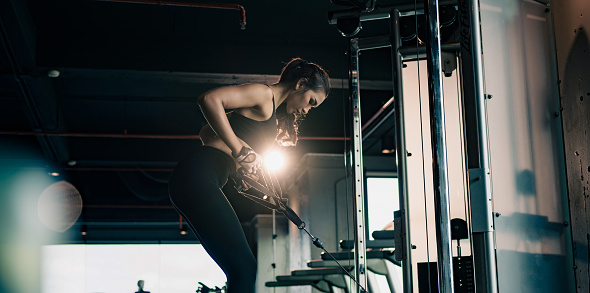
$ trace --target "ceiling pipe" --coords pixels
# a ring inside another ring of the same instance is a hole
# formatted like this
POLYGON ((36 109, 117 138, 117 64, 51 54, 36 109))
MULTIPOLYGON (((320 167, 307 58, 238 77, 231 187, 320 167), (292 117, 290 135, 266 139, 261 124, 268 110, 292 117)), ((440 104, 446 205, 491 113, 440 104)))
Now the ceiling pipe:
MULTIPOLYGON (((148 139, 200 139, 199 135, 165 135, 143 134, 130 134, 126 133, 118 134, 108 133, 104 134, 98 133, 81 133, 59 132, 53 132, 13 131, 0 131, 0 135, 11 135, 34 136, 49 136, 72 137, 99 138, 125 138, 148 139)), ((336 141, 349 140, 349 137, 299 137, 299 140, 306 140, 313 141, 311 140, 328 141, 336 141)))
POLYGON ((16 135, 31 136, 29 135, 38 136, 48 136, 71 137, 101 138, 130 138, 153 139, 199 139, 199 135, 164 135, 142 134, 127 134, 126 132, 122 134, 118 134, 84 133, 55 132, 42 132, 4 131, 0 131, 0 135, 16 135))
POLYGON ((135 168, 117 167, 66 167, 68 168, 64 168, 61 170, 68 171, 102 171, 109 172, 113 171, 120 172, 139 172, 143 171, 156 172, 172 172, 174 168, 161 168, 139 167, 135 168))
POLYGON ((79 226, 85 225, 86 226, 98 226, 111 227, 116 226, 114 227, 137 226, 155 226, 160 227, 171 226, 175 226, 179 223, 175 221, 163 222, 149 222, 151 221, 145 222, 122 222, 124 221, 110 222, 106 221, 102 222, 92 221, 86 222, 77 222, 76 225, 79 226))
POLYGON ((113 2, 133 3, 142 4, 153 4, 163 6, 170 6, 193 7, 212 8, 223 9, 240 10, 240 21, 241 29, 245 31, 246 21, 246 14, 244 6, 233 4, 228 4, 206 3, 196 3, 188 2, 172 1, 150 0, 98 0, 96 1, 113 2))
POLYGON ((335 141, 350 140, 350 138, 348 137, 298 137, 298 140, 311 141, 335 141))
POLYGON ((84 205, 84 208, 99 209, 173 209, 175 208, 171 205, 100 205, 96 204, 98 205, 84 205))
POLYGON ((152 180, 153 179, 144 175, 146 174, 142 172, 117 172, 118 177, 119 177, 124 185, 129 191, 132 194, 136 197, 144 201, 151 202, 158 202, 168 198, 168 182, 164 183, 152 180), (139 174, 142 173, 143 176, 139 174))

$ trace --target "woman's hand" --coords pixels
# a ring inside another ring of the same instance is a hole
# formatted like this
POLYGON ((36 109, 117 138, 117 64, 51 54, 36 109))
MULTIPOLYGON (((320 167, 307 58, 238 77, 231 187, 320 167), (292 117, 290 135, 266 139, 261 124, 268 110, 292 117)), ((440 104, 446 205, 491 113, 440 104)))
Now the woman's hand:
POLYGON ((244 146, 235 158, 238 163, 241 167, 240 169, 244 170, 248 174, 256 174, 257 170, 261 168, 262 164, 262 157, 251 149, 244 146))

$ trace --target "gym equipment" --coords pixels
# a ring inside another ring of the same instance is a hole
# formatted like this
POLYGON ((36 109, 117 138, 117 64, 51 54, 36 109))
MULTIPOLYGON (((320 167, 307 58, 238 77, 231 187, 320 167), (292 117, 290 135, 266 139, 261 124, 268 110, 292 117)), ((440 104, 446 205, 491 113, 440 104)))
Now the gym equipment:
MULTIPOLYGON (((254 175, 247 174, 244 169, 240 168, 231 177, 234 182, 234 186, 237 192, 254 201, 268 208, 276 210, 284 214, 298 229, 306 232, 312 240, 313 244, 324 251, 322 255, 326 254, 334 260, 340 269, 348 275, 360 288, 362 293, 367 293, 367 291, 350 273, 346 268, 342 266, 334 256, 324 248, 323 244, 319 238, 312 235, 308 230, 305 223, 288 205, 287 199, 282 198, 282 192, 273 171, 267 168, 266 172, 260 167, 254 175), (273 181, 277 181, 278 190, 276 189, 273 181), (251 189, 255 189, 257 192, 247 193, 251 189), (251 176, 257 176, 258 180, 251 176)), ((321 280, 312 280, 308 277, 306 278, 294 278, 280 277, 284 280, 289 281, 305 281, 306 283, 317 281, 316 284, 321 280)))

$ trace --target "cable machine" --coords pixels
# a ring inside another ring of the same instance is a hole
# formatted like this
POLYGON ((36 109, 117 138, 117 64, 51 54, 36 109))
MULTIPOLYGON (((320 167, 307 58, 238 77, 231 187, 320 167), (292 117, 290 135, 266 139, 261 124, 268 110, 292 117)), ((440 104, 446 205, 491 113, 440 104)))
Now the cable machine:
MULTIPOLYGON (((491 212, 491 198, 487 148, 487 136, 481 60, 481 49, 478 5, 475 0, 426 0, 419 7, 416 0, 399 1, 396 5, 377 6, 375 1, 332 0, 336 4, 351 3, 356 7, 352 10, 336 11, 329 14, 330 23, 336 25, 343 36, 349 38, 349 80, 352 139, 349 154, 353 188, 354 256, 353 276, 336 258, 324 248, 322 243, 306 229, 305 223, 292 211, 270 184, 258 185, 245 179, 249 185, 266 195, 259 201, 281 212, 299 228, 310 236, 314 245, 321 249, 340 266, 336 270, 348 275, 355 284, 349 287, 350 292, 359 293, 372 291, 367 274, 367 239, 363 155, 363 128, 361 124, 361 104, 359 58, 361 51, 382 48, 391 48, 393 99, 395 107, 382 117, 391 117, 394 111, 400 210, 394 214, 395 240, 395 261, 400 261, 403 271, 403 292, 414 292, 413 282, 412 251, 415 247, 411 241, 407 157, 411 155, 406 150, 405 116, 402 77, 403 60, 416 62, 426 59, 428 67, 429 116, 432 165, 434 212, 436 226, 437 262, 418 263, 419 292, 475 292, 476 285, 479 292, 497 292, 497 286, 493 237, 493 218, 491 212), (463 284, 464 263, 460 255, 460 241, 458 245, 459 257, 454 259, 450 239, 466 239, 468 227, 465 220, 457 219, 451 221, 450 210, 445 112, 443 92, 443 71, 450 76, 451 72, 457 68, 453 66, 446 67, 447 63, 455 63, 458 56, 461 64, 461 87, 457 79, 457 87, 462 95, 462 124, 467 134, 462 137, 468 156, 463 158, 469 170, 468 200, 465 217, 470 219, 473 261, 468 257, 467 262, 471 268, 475 263, 475 287, 472 269, 468 272, 470 283, 463 284), (454 15, 460 10, 460 44, 454 43, 441 44, 441 24, 439 16, 440 5, 450 6, 454 15), (388 18, 390 26, 390 34, 386 36, 354 38, 361 30, 361 22, 388 18), (400 16, 415 16, 415 46, 403 46, 400 16), (426 46, 421 46, 418 29, 418 17, 423 14, 427 29, 426 46), (455 222, 454 228, 457 235, 451 235, 451 222, 455 222), (437 271, 437 278, 431 279, 433 271, 437 271), (442 51, 451 58, 442 59, 442 51), (459 274, 458 280, 454 274, 456 270, 459 274), (419 268, 428 268, 424 279, 425 270, 419 268)), ((270 282, 266 286, 290 285, 270 282)), ((428 239, 425 252, 429 254, 428 239)), ((426 181, 424 181, 424 193, 426 196, 426 181)), ((427 213, 425 196, 425 218, 427 213)), ((429 225, 426 221, 426 235, 429 225)))
POLYGON ((450 51, 460 57, 462 77, 461 89, 464 97, 465 125, 467 132, 464 142, 472 159, 469 164, 469 199, 472 242, 475 262, 475 276, 478 292, 497 292, 497 282, 495 272, 495 254, 493 243, 493 221, 491 209, 491 197, 487 159, 487 137, 481 59, 481 49, 478 2, 474 0, 449 1, 427 0, 420 6, 414 1, 401 1, 397 4, 379 6, 373 1, 337 1, 332 3, 353 2, 356 9, 329 12, 329 22, 337 26, 342 35, 350 39, 350 98, 353 115, 353 151, 354 186, 356 201, 354 218, 357 234, 355 238, 357 255, 355 264, 357 280, 362 284, 367 284, 364 274, 365 230, 360 228, 365 218, 362 196, 363 181, 362 156, 362 135, 360 123, 359 51, 387 47, 391 47, 395 120, 396 129, 400 209, 395 218, 396 240, 396 259, 401 260, 403 269, 404 292, 413 292, 410 226, 407 183, 407 155, 405 137, 402 77, 402 56, 414 53, 417 61, 426 57, 428 64, 430 115, 434 182, 437 252, 438 292, 454 292, 453 259, 451 244, 451 235, 449 203, 448 174, 442 77, 441 50, 450 51), (417 15, 423 11, 426 17, 428 37, 426 47, 405 48, 400 45, 400 15, 417 15), (453 5, 461 12, 461 44, 441 44, 440 37, 439 5, 453 5), (353 38, 361 29, 361 22, 389 18, 391 26, 390 37, 353 38), (479 181, 472 178, 484 179, 479 181), (471 217, 474 212, 477 216, 471 217))

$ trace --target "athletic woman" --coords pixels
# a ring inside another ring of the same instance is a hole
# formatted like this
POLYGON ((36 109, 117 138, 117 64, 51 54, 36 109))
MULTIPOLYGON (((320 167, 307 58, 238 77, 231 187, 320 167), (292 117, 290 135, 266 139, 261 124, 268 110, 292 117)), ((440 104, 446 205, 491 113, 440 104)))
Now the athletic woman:
POLYGON ((306 114, 312 108, 319 106, 326 98, 330 90, 329 77, 319 65, 295 58, 284 67, 278 82, 272 85, 258 84, 247 84, 217 88, 206 93, 199 97, 198 102, 202 112, 208 123, 200 132, 200 137, 204 145, 189 155, 178 164, 171 175, 169 189, 172 204, 187 222, 207 252, 226 274, 227 280, 227 293, 254 293, 257 267, 256 260, 249 247, 240 223, 232 207, 221 190, 232 173, 241 168, 246 172, 252 174, 262 166, 262 155, 277 142, 284 146, 295 145, 297 141, 297 119, 306 114))

